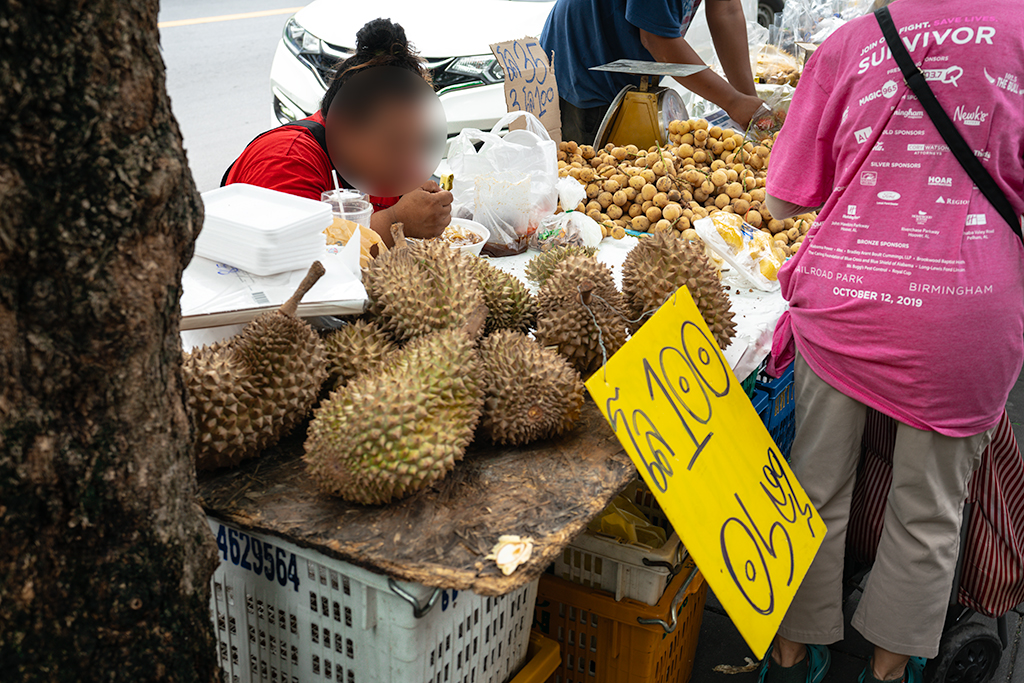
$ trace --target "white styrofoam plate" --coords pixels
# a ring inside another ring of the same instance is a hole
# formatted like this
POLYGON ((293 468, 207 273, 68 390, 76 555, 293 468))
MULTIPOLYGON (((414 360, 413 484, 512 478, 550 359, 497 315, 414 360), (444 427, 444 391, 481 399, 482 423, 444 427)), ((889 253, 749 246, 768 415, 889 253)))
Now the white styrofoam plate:
POLYGON ((215 232, 235 236, 246 235, 255 238, 272 238, 313 230, 322 230, 332 224, 331 206, 326 203, 247 184, 231 184, 202 194, 205 207, 205 225, 213 228, 215 232))

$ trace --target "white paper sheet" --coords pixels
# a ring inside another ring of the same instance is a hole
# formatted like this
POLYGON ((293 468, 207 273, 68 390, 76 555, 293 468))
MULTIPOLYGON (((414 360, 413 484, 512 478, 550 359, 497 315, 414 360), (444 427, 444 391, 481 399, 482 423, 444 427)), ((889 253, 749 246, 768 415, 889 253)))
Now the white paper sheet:
MULTIPOLYGON (((274 310, 290 298, 307 273, 308 268, 267 276, 258 276, 196 256, 183 272, 182 321, 182 329, 187 330, 243 324, 268 311, 274 310)), ((305 296, 298 309, 300 317, 361 314, 366 304, 366 292, 362 285, 359 264, 359 240, 351 240, 345 247, 326 247, 319 259, 327 271, 305 296)))

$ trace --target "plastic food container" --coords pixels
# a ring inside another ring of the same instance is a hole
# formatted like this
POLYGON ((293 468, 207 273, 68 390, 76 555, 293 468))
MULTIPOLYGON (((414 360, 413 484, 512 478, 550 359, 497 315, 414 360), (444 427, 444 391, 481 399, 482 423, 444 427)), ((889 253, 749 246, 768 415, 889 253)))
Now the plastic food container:
POLYGON ((471 220, 459 218, 453 218, 450 224, 461 228, 468 232, 472 232, 482 238, 474 244, 451 247, 475 256, 479 256, 485 244, 490 238, 490 232, 486 227, 479 223, 471 220))
POLYGON ((341 203, 347 199, 352 199, 369 201, 369 195, 353 189, 341 189, 328 191, 321 193, 321 201, 330 204, 332 208, 332 212, 337 213, 341 211, 341 203))
POLYGON ((370 220, 373 214, 373 205, 368 201, 352 197, 342 199, 339 204, 339 208, 334 211, 334 215, 346 220, 356 223, 361 226, 370 228, 370 220))

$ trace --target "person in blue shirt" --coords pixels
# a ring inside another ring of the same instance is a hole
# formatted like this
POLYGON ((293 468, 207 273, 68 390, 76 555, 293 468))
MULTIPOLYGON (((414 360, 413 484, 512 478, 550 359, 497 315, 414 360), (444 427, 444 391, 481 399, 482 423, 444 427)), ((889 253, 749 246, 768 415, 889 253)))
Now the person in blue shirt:
MULTIPOLYGON (((640 77, 627 74, 590 71, 591 67, 622 59, 633 59, 666 63, 703 64, 702 59, 683 38, 702 0, 557 0, 546 21, 540 40, 546 54, 552 56, 559 89, 563 139, 591 144, 608 107, 622 88, 628 84, 639 85, 640 77)), ((746 126, 763 103, 756 95, 751 70, 745 20, 740 0, 705 0, 705 11, 713 42, 727 80, 708 70, 677 80, 689 90, 724 109, 736 123, 746 126)))

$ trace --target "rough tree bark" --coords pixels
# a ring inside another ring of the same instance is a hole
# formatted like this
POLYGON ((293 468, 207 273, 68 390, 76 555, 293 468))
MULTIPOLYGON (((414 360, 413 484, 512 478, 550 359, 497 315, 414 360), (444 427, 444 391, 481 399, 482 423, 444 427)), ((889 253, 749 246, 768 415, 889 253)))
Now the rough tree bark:
POLYGON ((219 679, 208 609, 208 581, 217 561, 208 526, 196 500, 179 339, 180 278, 202 220, 202 206, 184 158, 179 129, 170 111, 157 30, 158 0, 0 0, 0 679, 6 681, 210 681, 219 679))

